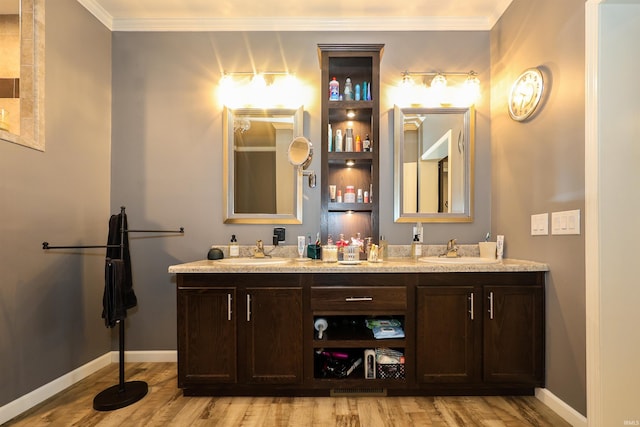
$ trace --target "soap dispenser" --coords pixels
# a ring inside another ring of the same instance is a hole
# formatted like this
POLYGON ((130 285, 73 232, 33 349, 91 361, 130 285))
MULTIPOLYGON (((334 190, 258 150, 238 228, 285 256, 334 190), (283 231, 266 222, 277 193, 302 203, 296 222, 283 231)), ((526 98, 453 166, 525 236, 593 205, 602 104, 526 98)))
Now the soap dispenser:
POLYGON ((236 239, 236 236, 237 235, 233 234, 230 241, 229 248, 229 257, 239 257, 239 246, 236 239))
POLYGON ((419 240, 419 236, 416 234, 414 237, 411 247, 411 255, 413 258, 417 258, 422 256, 422 248, 421 243, 419 240))

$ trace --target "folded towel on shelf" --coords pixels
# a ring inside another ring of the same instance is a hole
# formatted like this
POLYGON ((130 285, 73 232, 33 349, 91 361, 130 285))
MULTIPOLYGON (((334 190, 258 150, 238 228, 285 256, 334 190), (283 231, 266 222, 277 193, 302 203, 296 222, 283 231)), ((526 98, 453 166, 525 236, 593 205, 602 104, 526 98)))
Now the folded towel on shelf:
POLYGON ((405 338, 405 335, 402 327, 396 326, 378 326, 371 328, 375 339, 405 338))

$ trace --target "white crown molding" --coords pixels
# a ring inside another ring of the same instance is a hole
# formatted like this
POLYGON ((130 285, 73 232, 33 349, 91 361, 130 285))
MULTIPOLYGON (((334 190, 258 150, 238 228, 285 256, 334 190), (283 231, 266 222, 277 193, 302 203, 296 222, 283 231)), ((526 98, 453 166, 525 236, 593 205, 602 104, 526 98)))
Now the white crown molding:
POLYGON ((76 0, 84 7, 102 23, 106 27, 113 32, 113 17, 101 6, 94 0, 76 0))
POLYGON ((231 19, 221 18, 165 19, 114 19, 111 31, 271 31, 488 31, 491 27, 489 20, 485 18, 419 17, 378 17, 373 19, 369 17, 353 18, 292 18, 275 17, 271 18, 235 18, 231 19))
POLYGON ((95 0, 76 0, 83 6, 111 31, 135 31, 139 32, 152 31, 170 32, 175 31, 354 31, 488 31, 495 23, 495 19, 482 17, 379 17, 333 18, 327 17, 289 18, 285 17, 253 18, 171 18, 153 19, 115 18, 111 15, 95 0))

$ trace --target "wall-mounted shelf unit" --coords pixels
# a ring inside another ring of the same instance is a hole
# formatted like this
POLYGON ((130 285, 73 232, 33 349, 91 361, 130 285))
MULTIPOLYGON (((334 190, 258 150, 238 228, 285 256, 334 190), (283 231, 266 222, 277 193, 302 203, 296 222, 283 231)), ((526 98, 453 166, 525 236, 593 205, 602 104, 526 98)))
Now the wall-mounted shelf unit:
POLYGON ((376 243, 379 236, 379 104, 379 76, 380 62, 384 45, 380 44, 319 44, 318 50, 322 72, 322 130, 321 229, 322 241, 326 242, 330 234, 336 240, 341 233, 347 239, 360 233, 361 237, 372 237, 376 243), (330 100, 329 85, 334 76, 340 85, 340 94, 344 96, 344 86, 348 77, 351 81, 355 92, 356 85, 360 85, 360 100, 330 100), (345 135, 347 129, 352 129, 354 145, 353 151, 335 152, 335 134, 338 129, 345 135), (368 194, 368 200, 355 203, 348 203, 343 200, 348 186, 353 186, 357 194, 358 189, 368 194), (363 142, 368 136, 371 143, 371 151, 356 151, 355 139, 359 136, 363 142), (337 192, 342 193, 343 203, 330 198, 329 185, 335 185, 337 192), (330 145, 329 126, 331 126, 333 141, 330 145), (347 161, 352 161, 355 165, 347 167, 347 161), (354 117, 347 117, 348 112, 352 113, 354 117))

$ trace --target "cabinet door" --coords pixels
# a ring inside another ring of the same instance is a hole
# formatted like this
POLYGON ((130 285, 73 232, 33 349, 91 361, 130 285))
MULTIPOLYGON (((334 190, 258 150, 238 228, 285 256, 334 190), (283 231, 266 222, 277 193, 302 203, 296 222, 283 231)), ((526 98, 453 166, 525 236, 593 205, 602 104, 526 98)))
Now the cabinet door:
POLYGON ((269 287, 265 288, 247 288, 246 299, 246 371, 248 381, 255 383, 294 384, 302 382, 303 362, 302 299, 302 288, 288 288, 269 287))
POLYGON ((425 383, 451 383, 474 382, 479 378, 481 358, 481 329, 481 314, 478 310, 481 289, 470 286, 428 286, 417 288, 417 329, 416 337, 417 371, 418 381, 425 383))
POLYGON ((235 308, 236 288, 198 289, 178 289, 177 305, 178 315, 178 386, 183 387, 191 384, 214 383, 233 383, 237 381, 236 368, 237 352, 235 308))
POLYGON ((543 384, 544 376, 543 368, 544 364, 544 313, 543 288, 539 286, 485 286, 484 347, 484 382, 501 383, 517 383, 535 386, 543 384))

